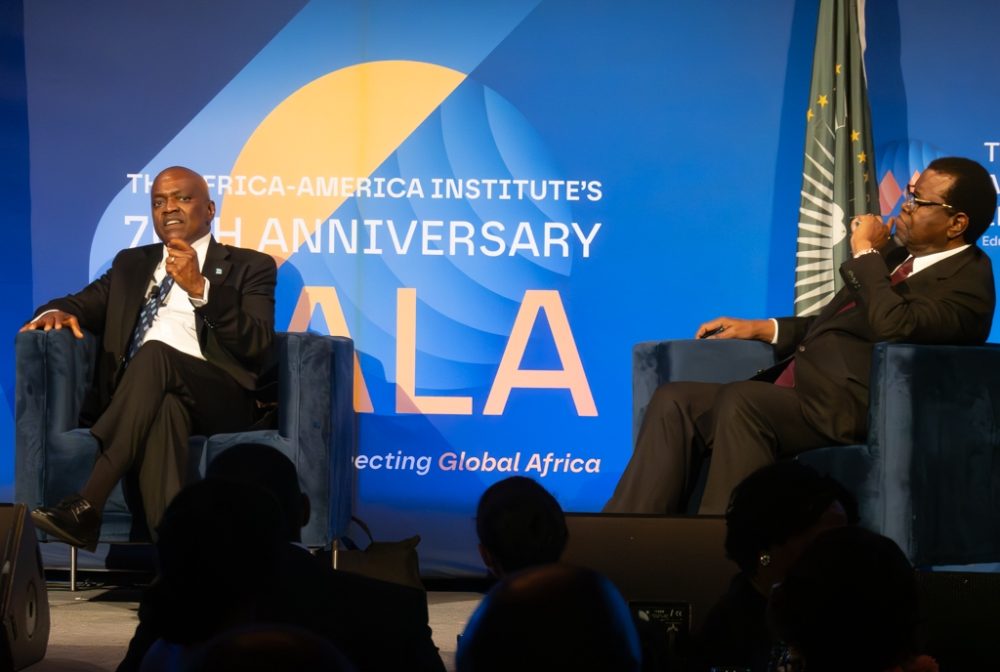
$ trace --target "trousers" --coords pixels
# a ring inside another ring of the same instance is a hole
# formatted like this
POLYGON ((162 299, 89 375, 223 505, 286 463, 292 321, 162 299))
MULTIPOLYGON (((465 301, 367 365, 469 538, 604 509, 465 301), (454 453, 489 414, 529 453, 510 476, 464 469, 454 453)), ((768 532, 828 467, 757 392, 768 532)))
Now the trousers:
POLYGON ((211 363, 183 353, 160 341, 150 341, 142 345, 128 365, 107 407, 90 430, 102 447, 89 478, 80 493, 101 512, 114 486, 124 477, 137 484, 147 525, 153 534, 169 502, 196 473, 196 465, 190 464, 188 439, 193 435, 240 431, 247 428, 253 423, 253 399, 251 394, 220 368, 211 363))
POLYGON ((760 381, 741 381, 727 384, 687 382, 675 382, 660 386, 653 395, 645 414, 632 456, 603 512, 613 513, 681 513, 693 490, 703 461, 709 459, 708 477, 698 511, 702 515, 720 515, 725 513, 732 489, 749 474, 779 458, 790 457, 807 450, 837 443, 811 427, 804 419, 795 389, 760 381))

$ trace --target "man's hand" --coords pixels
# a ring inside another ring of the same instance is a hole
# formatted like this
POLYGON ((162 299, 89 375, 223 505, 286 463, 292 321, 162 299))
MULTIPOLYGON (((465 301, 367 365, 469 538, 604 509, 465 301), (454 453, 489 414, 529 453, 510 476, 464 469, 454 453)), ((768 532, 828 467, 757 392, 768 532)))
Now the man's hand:
POLYGON ((869 213, 855 218, 851 221, 851 241, 852 254, 867 249, 881 249, 889 240, 893 224, 892 218, 888 223, 883 224, 881 217, 869 213))
POLYGON ((198 299, 203 298, 206 280, 200 271, 197 253, 188 243, 181 239, 175 238, 165 243, 168 249, 168 255, 166 263, 166 271, 173 278, 175 283, 187 292, 189 296, 198 299))
POLYGON ((59 310, 55 310, 46 313, 21 327, 19 333, 31 330, 42 329, 45 331, 49 331, 53 329, 60 330, 64 327, 68 327, 73 333, 76 338, 82 339, 84 336, 76 316, 59 310))
POLYGON ((701 325, 695 334, 695 338, 724 339, 754 339, 770 343, 774 335, 774 324, 769 319, 759 320, 750 320, 726 317, 718 317, 701 325))

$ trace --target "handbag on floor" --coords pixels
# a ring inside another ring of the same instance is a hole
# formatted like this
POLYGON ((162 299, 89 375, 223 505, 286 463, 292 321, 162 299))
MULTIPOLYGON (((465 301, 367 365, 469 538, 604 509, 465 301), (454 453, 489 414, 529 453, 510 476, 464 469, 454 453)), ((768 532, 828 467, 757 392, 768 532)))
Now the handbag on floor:
POLYGON ((419 535, 393 542, 375 541, 369 528, 361 519, 352 515, 351 519, 368 537, 369 542, 366 548, 362 549, 348 537, 342 537, 333 541, 332 556, 334 569, 363 575, 367 577, 415 588, 425 590, 420 577, 418 554, 416 548, 420 541, 419 535))

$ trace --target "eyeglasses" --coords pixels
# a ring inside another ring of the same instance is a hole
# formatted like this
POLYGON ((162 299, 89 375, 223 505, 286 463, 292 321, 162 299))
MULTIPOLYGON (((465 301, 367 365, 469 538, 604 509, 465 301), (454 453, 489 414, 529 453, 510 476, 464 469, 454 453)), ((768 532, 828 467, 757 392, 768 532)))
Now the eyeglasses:
POLYGON ((902 206, 908 210, 913 211, 923 206, 938 206, 953 210, 957 209, 953 206, 945 203, 931 201, 918 198, 914 195, 914 185, 910 184, 907 187, 907 194, 903 202, 902 206))

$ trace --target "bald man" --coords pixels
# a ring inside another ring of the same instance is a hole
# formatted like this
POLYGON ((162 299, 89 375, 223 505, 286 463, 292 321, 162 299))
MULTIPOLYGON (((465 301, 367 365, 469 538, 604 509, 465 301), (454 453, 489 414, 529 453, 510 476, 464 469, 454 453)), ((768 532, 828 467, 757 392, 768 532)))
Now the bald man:
POLYGON ((103 507, 115 484, 125 476, 130 507, 136 503, 132 486, 137 485, 149 530, 154 531, 168 503, 186 482, 189 435, 241 431, 253 423, 254 392, 260 370, 270 360, 274 334, 274 295, 277 268, 271 256, 217 243, 210 234, 216 208, 203 177, 186 167, 172 167, 162 171, 152 184, 151 203, 154 229, 162 243, 120 251, 107 272, 78 293, 46 303, 22 329, 70 329, 78 339, 86 329, 102 338, 94 394, 88 405, 95 420, 89 430, 102 447, 89 478, 78 493, 70 494, 55 507, 41 507, 31 513, 37 527, 74 546, 93 549, 97 544, 103 507))

